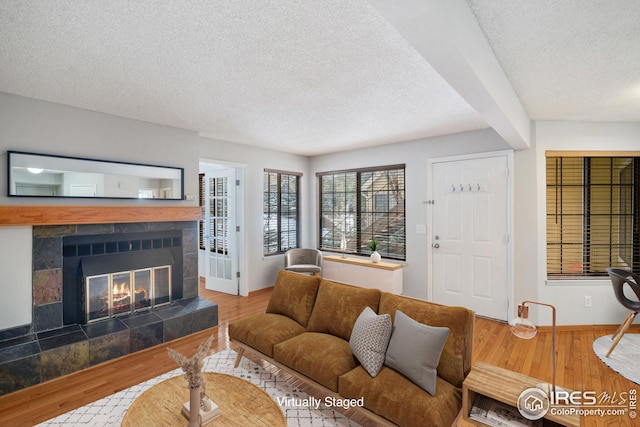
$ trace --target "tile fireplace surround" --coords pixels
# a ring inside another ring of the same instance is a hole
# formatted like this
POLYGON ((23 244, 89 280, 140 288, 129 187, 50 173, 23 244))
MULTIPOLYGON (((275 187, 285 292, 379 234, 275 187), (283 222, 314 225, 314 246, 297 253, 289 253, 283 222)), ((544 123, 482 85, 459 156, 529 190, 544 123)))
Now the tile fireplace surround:
MULTIPOLYGON (((33 270, 32 274, 33 314, 31 324, 0 331, 0 395, 8 393, 193 333, 218 325, 218 306, 198 296, 198 242, 197 220, 167 220, 161 217, 160 221, 137 222, 146 217, 142 215, 128 222, 99 223, 91 224, 85 220, 79 224, 33 225, 33 270), (63 239, 70 236, 112 236, 120 241, 129 236, 142 240, 147 233, 167 233, 180 237, 165 240, 178 255, 175 266, 183 272, 174 285, 172 304, 157 307, 87 324, 69 322, 64 310, 64 289, 69 284, 63 284, 63 239)), ((0 211, 0 225, 2 225, 2 216, 0 211)))

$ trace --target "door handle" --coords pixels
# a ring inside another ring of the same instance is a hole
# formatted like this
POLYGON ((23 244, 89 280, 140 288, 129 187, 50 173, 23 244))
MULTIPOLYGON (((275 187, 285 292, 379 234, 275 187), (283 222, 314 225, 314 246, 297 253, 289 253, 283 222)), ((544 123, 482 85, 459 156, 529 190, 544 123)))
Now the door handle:
POLYGON ((440 247, 439 243, 436 243, 432 246, 436 249, 438 249, 440 247))

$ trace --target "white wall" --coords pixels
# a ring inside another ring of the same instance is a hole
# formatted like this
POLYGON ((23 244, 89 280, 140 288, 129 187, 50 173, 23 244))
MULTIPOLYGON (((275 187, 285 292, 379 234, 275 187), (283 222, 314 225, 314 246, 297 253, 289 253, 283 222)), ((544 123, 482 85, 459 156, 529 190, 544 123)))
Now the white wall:
MULTIPOLYGON (((194 132, 143 122, 8 94, 0 93, 0 204, 44 204, 61 204, 122 205, 124 200, 47 199, 15 197, 7 197, 7 150, 11 150, 108 160, 182 167, 185 171, 185 194, 197 195, 198 181, 198 141, 200 137, 194 132)), ((136 200, 128 203, 158 206, 195 205, 197 201, 190 202, 182 201, 136 200)))
MULTIPOLYGON (((640 150, 640 123, 535 122, 532 148, 527 151, 518 151, 515 155, 515 251, 515 296, 517 302, 526 299, 537 300, 555 305, 557 309, 557 320, 559 325, 593 324, 620 324, 628 312, 620 306, 614 295, 608 277, 601 280, 561 281, 546 282, 546 210, 545 154, 546 150, 640 150), (584 296, 592 296, 592 308, 585 308, 584 296)), ((550 324, 549 310, 542 308, 540 312, 540 323, 550 324)))
MULTIPOLYGON (((245 184, 243 226, 245 230, 243 268, 246 290, 251 291, 271 286, 282 263, 282 256, 264 257, 262 253, 262 197, 264 168, 302 172, 303 195, 301 200, 302 246, 315 246, 317 238, 315 172, 401 163, 406 163, 407 253, 407 266, 404 272, 404 288, 407 295, 423 298, 427 297, 427 236, 415 232, 417 224, 428 224, 427 209, 423 203, 427 198, 427 159, 508 149, 507 144, 491 129, 325 155, 311 158, 200 137, 193 132, 0 93, 0 204, 67 204, 116 205, 130 203, 158 206, 197 205, 197 197, 192 201, 51 199, 7 197, 6 150, 16 150, 183 167, 185 171, 185 194, 197 196, 198 187, 198 165, 201 158, 244 165, 245 184)), ((608 281, 552 285, 546 283, 545 258, 545 171, 544 154, 546 150, 638 150, 640 146, 640 123, 625 123, 536 122, 533 127, 532 149, 515 152, 514 258, 515 300, 532 299, 557 305, 559 324, 619 324, 626 313, 615 300, 608 281), (593 308, 584 308, 585 295, 592 296, 593 308)), ((30 298, 28 303, 17 305, 19 313, 9 321, 4 307, 0 307, 0 330, 31 318, 31 266, 25 260, 24 248, 0 254, 0 269, 18 277, 19 287, 6 276, 0 277, 0 294, 14 293, 18 299, 30 298)), ((30 227, 0 228, 0 237, 4 248, 31 242, 30 227)), ((540 320, 548 323, 545 313, 540 320)))
MULTIPOLYGON (((128 204, 158 206, 197 205, 199 160, 203 158, 245 165, 244 221, 245 233, 243 268, 245 291, 252 291, 273 285, 277 272, 283 264, 282 256, 264 257, 262 251, 262 197, 264 168, 279 169, 303 173, 302 184, 306 189, 310 176, 308 172, 309 158, 301 156, 200 137, 195 132, 128 119, 38 100, 0 93, 0 204, 33 204, 114 205, 128 204), (11 150, 119 161, 182 167, 185 171, 185 194, 194 196, 193 201, 121 200, 97 199, 66 199, 7 197, 7 150, 11 150)), ((302 245, 311 245, 312 230, 305 225, 310 217, 308 194, 303 192, 301 215, 303 227, 302 245)), ((0 261, 0 266, 16 269, 15 265, 22 265, 17 255, 10 253, 0 261)), ((0 294, 13 286, 0 276, 0 294)), ((0 330, 5 328, 0 320, 0 330)), ((31 305, 29 301, 28 308, 30 314, 31 305)))
POLYGON ((0 227, 0 273, 0 295, 0 330, 21 326, 31 323, 32 313, 32 276, 31 272, 32 258, 32 227, 0 227))
POLYGON ((406 167, 405 173, 406 187, 406 265, 403 271, 403 293, 415 297, 426 299, 428 275, 427 264, 428 254, 427 235, 431 231, 427 228, 427 234, 416 234, 416 225, 428 225, 427 206, 423 202, 428 200, 427 193, 428 184, 427 165, 429 159, 458 155, 502 150, 510 148, 493 130, 469 132, 408 142, 375 147, 314 157, 311 160, 311 173, 312 179, 308 181, 312 216, 314 223, 313 245, 317 245, 316 224, 317 197, 314 173, 318 172, 404 163, 406 167))
MULTIPOLYGON (((7 197, 7 150, 24 151, 120 161, 126 161, 183 167, 185 171, 185 190, 187 194, 197 194, 198 148, 198 136, 193 132, 142 122, 7 94, 0 93, 0 205, 31 205, 54 204, 89 205, 120 205, 127 204, 159 206, 194 205, 198 202, 122 200, 30 198, 29 197, 7 197)), ((0 330, 30 323, 32 314, 31 246, 32 242, 31 227, 0 227, 0 295, 12 295, 16 299, 3 299, 4 304, 11 300, 10 307, 0 307, 0 330)))

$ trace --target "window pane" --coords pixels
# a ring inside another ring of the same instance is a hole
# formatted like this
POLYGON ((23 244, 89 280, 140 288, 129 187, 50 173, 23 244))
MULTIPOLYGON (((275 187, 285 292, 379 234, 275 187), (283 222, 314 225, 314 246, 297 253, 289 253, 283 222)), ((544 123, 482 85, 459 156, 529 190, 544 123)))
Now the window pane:
POLYGON ((370 255, 370 242, 375 239, 378 245, 377 250, 384 257, 405 260, 404 191, 404 166, 396 168, 385 168, 356 171, 344 171, 318 176, 320 220, 320 250, 340 250, 341 236, 345 235, 347 242, 347 252, 362 255, 370 255))
POLYGON ((290 173, 265 171, 264 176, 264 193, 263 232, 264 238, 263 253, 268 254, 280 253, 298 246, 298 201, 299 175, 290 173))

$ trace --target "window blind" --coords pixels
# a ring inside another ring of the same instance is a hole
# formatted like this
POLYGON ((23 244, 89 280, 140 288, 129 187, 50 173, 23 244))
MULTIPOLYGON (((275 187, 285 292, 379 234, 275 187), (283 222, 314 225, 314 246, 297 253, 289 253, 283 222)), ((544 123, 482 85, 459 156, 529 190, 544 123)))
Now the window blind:
POLYGON ((606 276, 606 267, 633 269, 640 265, 639 190, 640 162, 638 157, 573 156, 548 156, 546 160, 547 204, 547 274, 552 277, 606 276))
POLYGON ((199 242, 199 246, 201 250, 206 250, 205 241, 205 225, 204 221, 205 215, 205 174, 201 173, 199 176, 199 206, 201 209, 201 218, 198 222, 199 242))
POLYGON ((289 249, 298 247, 299 237, 299 181, 302 174, 293 172, 265 169, 264 174, 263 205, 263 253, 267 255, 285 252, 289 249))

